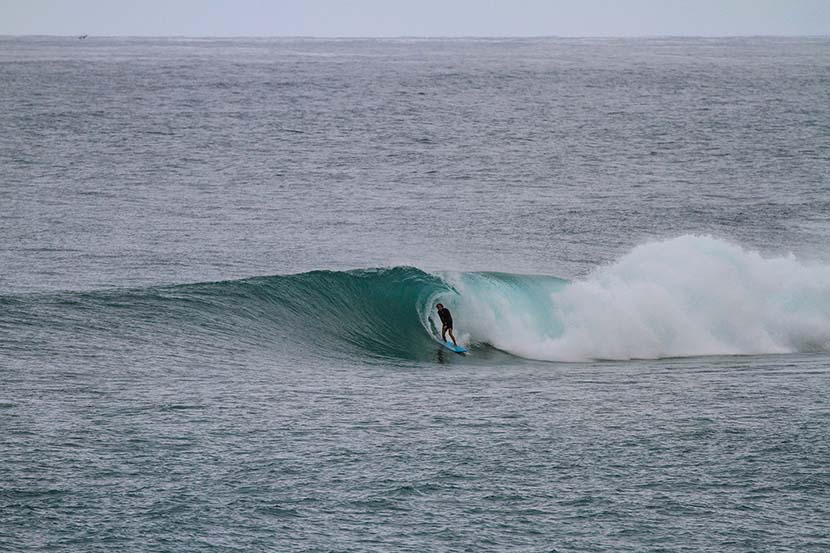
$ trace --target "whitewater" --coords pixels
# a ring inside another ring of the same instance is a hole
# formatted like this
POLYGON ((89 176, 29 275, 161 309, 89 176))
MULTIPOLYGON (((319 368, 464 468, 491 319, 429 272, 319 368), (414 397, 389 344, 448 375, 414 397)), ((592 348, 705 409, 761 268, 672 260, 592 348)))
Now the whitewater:
POLYGON ((587 278, 568 282, 553 278, 468 274, 448 276, 460 296, 446 299, 459 313, 467 340, 482 342, 523 357, 554 361, 574 361, 594 359, 647 359, 688 356, 791 353, 828 350, 830 343, 830 268, 823 264, 806 265, 793 256, 767 257, 728 242, 707 236, 685 236, 674 239, 641 245, 612 264, 596 269, 587 278))

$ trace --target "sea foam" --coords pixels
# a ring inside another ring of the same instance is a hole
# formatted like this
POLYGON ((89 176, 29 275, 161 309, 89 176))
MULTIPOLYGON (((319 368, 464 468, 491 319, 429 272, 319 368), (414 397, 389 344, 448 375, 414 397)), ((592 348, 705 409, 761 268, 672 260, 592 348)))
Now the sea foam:
POLYGON ((478 273, 459 274, 447 277, 460 294, 452 303, 459 327, 470 342, 485 342, 505 351, 527 358, 562 361, 649 358, 713 355, 783 353, 830 350, 830 266, 805 264, 792 256, 767 257, 724 240, 708 236, 688 235, 638 246, 612 264, 598 268, 586 278, 569 282, 547 277, 502 277, 478 273))

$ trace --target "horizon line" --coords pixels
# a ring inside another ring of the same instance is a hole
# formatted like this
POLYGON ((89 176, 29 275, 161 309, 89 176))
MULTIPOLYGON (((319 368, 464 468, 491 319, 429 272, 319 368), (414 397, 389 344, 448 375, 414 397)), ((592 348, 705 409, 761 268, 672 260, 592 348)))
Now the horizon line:
POLYGON ((755 34, 714 35, 672 34, 610 35, 187 35, 117 34, 112 35, 84 33, 70 34, 49 34, 45 33, 11 34, 0 33, 1 38, 75 38, 86 37, 83 39, 96 38, 197 39, 292 39, 315 40, 393 40, 408 39, 424 40, 515 39, 622 39, 687 38, 728 39, 735 38, 830 38, 830 34, 755 34))

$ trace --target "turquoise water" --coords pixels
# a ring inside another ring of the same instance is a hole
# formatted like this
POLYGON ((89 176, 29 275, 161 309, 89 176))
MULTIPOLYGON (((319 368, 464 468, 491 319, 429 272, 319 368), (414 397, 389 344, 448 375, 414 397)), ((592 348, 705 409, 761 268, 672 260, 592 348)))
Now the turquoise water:
POLYGON ((0 551, 824 551, 830 548, 829 437, 830 268, 828 207, 830 43, 827 39, 469 40, 265 40, 93 39, 82 41, 53 38, 0 38, 0 419, 0 551), (437 342, 436 302, 449 306, 468 356, 451 353, 437 342))

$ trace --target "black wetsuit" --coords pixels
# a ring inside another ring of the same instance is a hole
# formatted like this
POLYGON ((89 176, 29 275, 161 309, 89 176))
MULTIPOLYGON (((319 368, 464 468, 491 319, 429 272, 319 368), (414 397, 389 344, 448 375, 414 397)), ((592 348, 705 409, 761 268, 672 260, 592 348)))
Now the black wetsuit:
POLYGON ((445 307, 437 311, 444 327, 451 329, 453 328, 453 322, 452 317, 449 310, 445 307))

